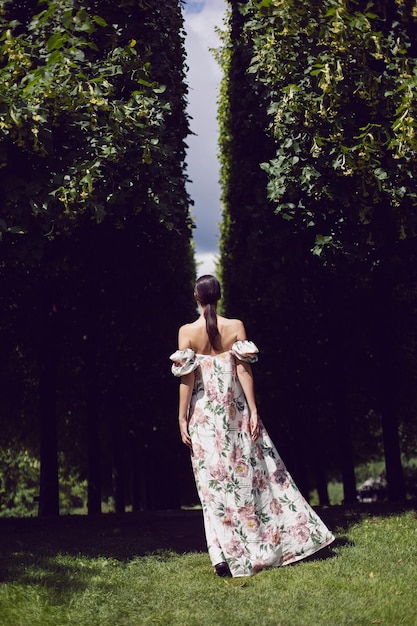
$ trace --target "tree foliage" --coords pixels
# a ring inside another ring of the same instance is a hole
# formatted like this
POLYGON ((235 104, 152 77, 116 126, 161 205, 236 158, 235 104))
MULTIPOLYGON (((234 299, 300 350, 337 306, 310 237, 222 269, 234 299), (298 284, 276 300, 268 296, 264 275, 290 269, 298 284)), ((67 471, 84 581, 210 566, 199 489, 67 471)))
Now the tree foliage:
POLYGON ((184 170, 185 140, 188 130, 181 7, 177 1, 139 3, 129 0, 119 3, 104 1, 4 0, 1 4, 0 95, 0 175, 1 283, 3 355, 3 388, 10 391, 1 397, 1 419, 13 433, 21 432, 17 443, 37 452, 39 445, 32 426, 41 424, 41 504, 42 500, 42 465, 56 478, 58 459, 64 458, 95 488, 95 512, 99 512, 100 498, 116 492, 119 511, 134 500, 134 506, 177 506, 180 491, 160 488, 167 467, 182 467, 167 443, 176 431, 175 419, 167 420, 176 401, 176 386, 171 379, 167 356, 175 345, 176 331, 181 321, 192 314, 192 282, 194 277, 188 195, 184 170), (159 465, 151 466, 155 443, 166 453, 159 465), (23 391, 15 402, 13 390, 23 391), (59 445, 54 451, 54 431, 59 445))
POLYGON ((407 3, 388 1, 367 2, 330 0, 314 7, 309 3, 264 1, 244 3, 247 20, 246 31, 253 47, 250 70, 268 89, 268 108, 270 116, 270 131, 275 138, 276 150, 274 157, 262 165, 268 174, 268 193, 277 210, 286 219, 295 220, 294 228, 312 228, 316 232, 316 253, 329 244, 341 248, 344 254, 364 255, 390 241, 416 235, 416 211, 415 166, 417 114, 416 96, 417 82, 417 53, 412 20, 407 3))
MULTIPOLYGON (((166 145, 168 119, 171 114, 170 97, 177 100, 180 94, 166 93, 167 86, 155 81, 151 60, 156 52, 139 40, 117 34, 126 24, 109 23, 102 17, 91 13, 89 5, 68 0, 64 2, 50 2, 24 26, 16 20, 11 20, 5 3, 1 41, 2 129, 2 230, 8 232, 27 232, 30 228, 44 235, 64 233, 80 215, 87 213, 100 223, 106 214, 119 226, 128 214, 149 210, 157 211, 167 228, 184 228, 184 215, 188 201, 176 179, 170 178, 169 156, 166 145), (170 191, 169 200, 161 188, 161 181, 170 191)), ((177 158, 183 159, 185 148, 178 146, 177 158)), ((184 120, 179 128, 184 135, 187 126, 184 120)), ((100 3, 101 11, 107 9, 108 3, 100 3)), ((172 9, 164 19, 171 18, 172 9)))
POLYGON ((271 430, 286 450, 286 457, 302 485, 325 484, 325 470, 340 470, 345 481, 345 499, 355 499, 354 462, 380 453, 383 434, 392 497, 401 497, 398 432, 407 432, 410 415, 404 404, 415 405, 415 367, 407 356, 416 336, 411 321, 416 309, 414 278, 416 211, 415 169, 416 81, 415 7, 409 2, 372 2, 328 0, 319 5, 295 0, 251 0, 231 3, 227 29, 219 56, 225 76, 220 97, 220 115, 224 213, 221 249, 226 311, 245 316, 263 351, 258 380, 262 409, 275 417, 271 430))

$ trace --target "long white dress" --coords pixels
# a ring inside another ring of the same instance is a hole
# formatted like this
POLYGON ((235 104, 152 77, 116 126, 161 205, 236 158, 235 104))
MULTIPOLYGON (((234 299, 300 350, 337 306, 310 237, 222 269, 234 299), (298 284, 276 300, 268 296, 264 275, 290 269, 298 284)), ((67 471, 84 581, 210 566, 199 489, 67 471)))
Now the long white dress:
POLYGON ((214 356, 196 354, 192 349, 178 350, 171 355, 173 375, 180 377, 195 370, 195 380, 189 414, 189 431, 192 443, 192 464, 198 492, 202 506, 208 550, 213 565, 223 561, 228 563, 233 577, 248 576, 266 568, 282 566, 306 557, 328 545, 335 539, 333 535, 303 497, 291 477, 263 425, 260 436, 254 443, 250 438, 249 411, 242 387, 237 376, 236 359, 251 362, 257 361, 258 348, 250 341, 237 341, 231 350, 214 356))

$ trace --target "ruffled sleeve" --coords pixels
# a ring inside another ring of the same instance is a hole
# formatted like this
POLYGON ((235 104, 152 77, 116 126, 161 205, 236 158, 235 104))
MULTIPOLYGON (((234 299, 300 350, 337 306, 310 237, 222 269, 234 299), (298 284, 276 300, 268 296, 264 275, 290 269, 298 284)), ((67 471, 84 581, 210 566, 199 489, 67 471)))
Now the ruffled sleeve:
POLYGON ((255 344, 252 341, 245 340, 241 341, 236 341, 232 346, 231 350, 235 357, 240 360, 245 361, 250 363, 254 363, 258 361, 258 353, 259 351, 255 344))
POLYGON ((190 373, 196 369, 199 365, 195 353, 191 348, 188 348, 184 350, 178 350, 171 355, 170 359, 173 363, 171 369, 173 375, 179 377, 190 373))

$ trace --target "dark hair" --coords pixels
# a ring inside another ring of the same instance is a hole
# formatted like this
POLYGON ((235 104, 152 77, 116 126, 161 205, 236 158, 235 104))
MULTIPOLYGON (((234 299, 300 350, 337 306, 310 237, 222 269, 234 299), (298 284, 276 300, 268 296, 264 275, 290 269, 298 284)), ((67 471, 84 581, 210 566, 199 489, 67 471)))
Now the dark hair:
POLYGON ((216 305, 221 296, 221 289, 219 281, 213 275, 203 275, 197 279, 195 287, 195 294, 196 298, 205 308, 204 314, 206 321, 206 328, 209 340, 212 347, 215 347, 215 343, 219 333, 217 323, 216 305))

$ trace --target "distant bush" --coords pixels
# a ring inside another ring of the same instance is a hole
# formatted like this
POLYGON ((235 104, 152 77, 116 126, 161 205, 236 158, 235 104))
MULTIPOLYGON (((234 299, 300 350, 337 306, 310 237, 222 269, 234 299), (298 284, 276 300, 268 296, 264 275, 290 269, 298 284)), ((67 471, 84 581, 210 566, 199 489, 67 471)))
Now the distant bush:
MULTIPOLYGON (((37 515, 40 472, 40 462, 31 452, 25 449, 17 449, 13 447, 0 450, 0 517, 21 517, 37 515)), ((84 510, 86 503, 86 481, 80 479, 79 475, 68 470, 61 469, 59 477, 60 491, 60 512, 66 514, 71 513, 75 509, 84 510)), ((66 465, 62 461, 61 468, 66 465)))
POLYGON ((39 485, 40 464, 38 460, 34 457, 26 450, 17 450, 12 447, 0 450, 0 517, 17 516, 25 516, 35 514, 37 509, 37 505, 35 498, 38 493, 39 485))

